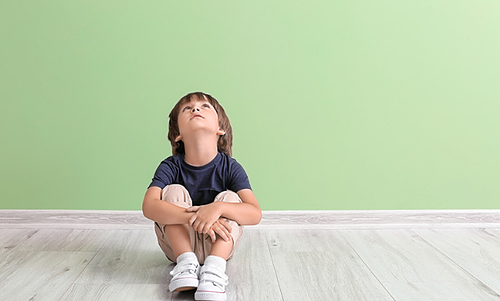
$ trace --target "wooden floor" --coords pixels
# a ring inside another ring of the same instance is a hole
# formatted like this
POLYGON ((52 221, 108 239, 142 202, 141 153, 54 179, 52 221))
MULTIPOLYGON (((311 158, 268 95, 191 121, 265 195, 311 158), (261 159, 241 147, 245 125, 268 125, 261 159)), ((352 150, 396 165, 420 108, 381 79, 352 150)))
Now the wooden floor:
MULTIPOLYGON (((228 264, 227 273, 231 280, 227 290, 228 300, 301 300, 402 300, 500 300, 500 216, 498 211, 444 212, 389 212, 268 212, 260 226, 246 227, 243 239, 236 255, 228 264)), ((153 226, 137 212, 118 213, 77 211, 73 212, 0 210, 0 300, 193 300, 193 292, 168 293, 169 272, 173 267, 157 246, 153 226)))

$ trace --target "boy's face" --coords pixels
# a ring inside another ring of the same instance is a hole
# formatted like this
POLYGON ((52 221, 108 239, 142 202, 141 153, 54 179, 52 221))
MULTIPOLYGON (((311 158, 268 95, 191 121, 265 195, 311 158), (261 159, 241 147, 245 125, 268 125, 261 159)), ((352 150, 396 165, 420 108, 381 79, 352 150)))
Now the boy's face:
POLYGON ((207 134, 217 136, 225 134, 219 127, 218 115, 215 109, 208 100, 194 97, 192 99, 181 106, 178 118, 179 135, 176 139, 176 141, 182 140, 184 138, 188 137, 198 131, 203 131, 207 134))

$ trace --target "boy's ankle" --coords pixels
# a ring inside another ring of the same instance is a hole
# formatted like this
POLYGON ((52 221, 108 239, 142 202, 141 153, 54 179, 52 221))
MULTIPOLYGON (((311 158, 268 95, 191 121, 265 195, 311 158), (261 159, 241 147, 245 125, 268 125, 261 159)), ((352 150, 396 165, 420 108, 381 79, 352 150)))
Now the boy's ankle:
POLYGON ((199 274, 200 266, 197 259, 196 255, 192 252, 187 252, 182 254, 177 257, 177 264, 174 268, 170 273, 173 276, 171 280, 169 285, 169 289, 171 292, 178 291, 192 290, 197 288, 199 284, 199 274))
POLYGON ((197 257, 194 252, 187 252, 180 254, 176 259, 176 263, 179 263, 183 261, 191 261, 189 262, 195 261, 199 264, 197 257))
POLYGON ((211 265, 215 266, 224 273, 226 271, 226 267, 227 261, 221 257, 213 255, 210 255, 205 259, 204 264, 207 265, 211 265))
POLYGON ((228 284, 228 278, 225 273, 226 267, 226 262, 223 258, 211 255, 206 258, 204 266, 200 269, 200 282, 197 290, 195 294, 195 300, 214 300, 221 301, 226 300, 226 291, 225 289, 228 284))

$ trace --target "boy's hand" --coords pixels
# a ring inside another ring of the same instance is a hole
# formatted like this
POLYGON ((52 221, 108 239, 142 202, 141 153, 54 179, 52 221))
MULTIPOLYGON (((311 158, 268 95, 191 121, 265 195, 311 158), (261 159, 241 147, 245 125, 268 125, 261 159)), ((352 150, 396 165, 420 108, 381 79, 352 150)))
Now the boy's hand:
POLYGON ((189 220, 189 224, 196 232, 207 234, 211 228, 214 223, 218 220, 221 215, 220 205, 223 202, 215 202, 210 204, 201 206, 193 206, 185 210, 188 212, 196 212, 189 220))
POLYGON ((217 235, 221 238, 226 242, 230 240, 231 239, 230 234, 232 230, 232 228, 228 222, 227 219, 223 218, 219 218, 212 226, 208 233, 209 236, 211 237, 212 243, 215 243, 217 237, 215 236, 217 235))

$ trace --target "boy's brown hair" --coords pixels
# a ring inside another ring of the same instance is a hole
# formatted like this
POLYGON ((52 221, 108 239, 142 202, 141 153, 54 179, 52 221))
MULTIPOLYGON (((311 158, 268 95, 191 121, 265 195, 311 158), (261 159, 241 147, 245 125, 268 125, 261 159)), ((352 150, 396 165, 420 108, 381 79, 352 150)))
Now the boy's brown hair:
POLYGON ((169 114, 169 123, 168 140, 170 141, 172 148, 172 153, 174 156, 181 153, 185 153, 184 143, 181 141, 174 141, 180 134, 178 124, 178 118, 182 105, 190 101, 194 98, 202 100, 205 99, 213 106, 218 115, 219 127, 226 133, 220 136, 218 142, 218 151, 226 154, 231 157, 232 155, 232 142, 233 138, 232 133, 232 128, 228 117, 223 108, 215 98, 208 94, 201 92, 194 92, 186 95, 180 99, 169 114))

